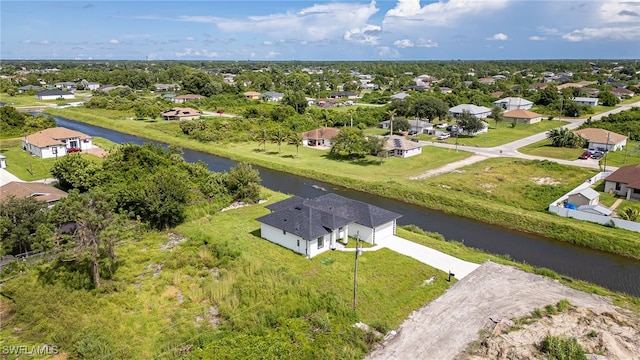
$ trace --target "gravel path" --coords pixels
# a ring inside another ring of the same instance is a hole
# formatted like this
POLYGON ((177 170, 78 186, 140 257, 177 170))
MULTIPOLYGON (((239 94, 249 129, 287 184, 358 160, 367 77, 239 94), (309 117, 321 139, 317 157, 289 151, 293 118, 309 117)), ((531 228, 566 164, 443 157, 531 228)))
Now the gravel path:
POLYGON ((462 167, 470 165, 487 159, 488 156, 476 154, 464 159, 455 162, 449 163, 441 167, 427 171, 418 175, 410 177, 411 180, 418 180, 427 178, 450 172, 462 167))
POLYGON ((563 299, 568 299, 573 305, 605 311, 613 310, 614 306, 605 298, 571 289, 551 279, 522 271, 514 267, 487 262, 455 284, 442 296, 416 311, 400 325, 395 336, 386 340, 365 359, 427 359, 442 360, 454 358, 471 342, 478 338, 478 332, 488 324, 490 318, 509 319, 526 315, 536 308, 544 308, 545 305, 554 304, 563 299))

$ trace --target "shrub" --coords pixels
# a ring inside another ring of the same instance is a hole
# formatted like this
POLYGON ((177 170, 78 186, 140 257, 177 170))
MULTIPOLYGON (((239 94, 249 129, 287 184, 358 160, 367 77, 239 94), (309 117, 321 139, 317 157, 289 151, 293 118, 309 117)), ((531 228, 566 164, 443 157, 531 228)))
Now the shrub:
POLYGON ((584 350, 575 338, 567 338, 547 335, 540 345, 540 351, 546 355, 549 360, 577 360, 586 359, 584 350))
POLYGON ((563 312, 570 308, 572 306, 568 299, 563 299, 558 302, 556 307, 558 311, 559 312, 563 312))

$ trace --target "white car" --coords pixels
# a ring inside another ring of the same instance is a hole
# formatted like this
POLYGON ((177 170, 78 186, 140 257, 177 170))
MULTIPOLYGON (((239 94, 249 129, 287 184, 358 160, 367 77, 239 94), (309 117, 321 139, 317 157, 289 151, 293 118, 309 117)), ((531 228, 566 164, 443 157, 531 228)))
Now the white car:
POLYGON ((444 133, 440 135, 439 135, 437 139, 440 140, 444 140, 450 137, 450 134, 448 133, 444 133))
POLYGON ((443 129, 447 127, 448 125, 447 123, 444 123, 436 125, 437 128, 439 128, 443 129))

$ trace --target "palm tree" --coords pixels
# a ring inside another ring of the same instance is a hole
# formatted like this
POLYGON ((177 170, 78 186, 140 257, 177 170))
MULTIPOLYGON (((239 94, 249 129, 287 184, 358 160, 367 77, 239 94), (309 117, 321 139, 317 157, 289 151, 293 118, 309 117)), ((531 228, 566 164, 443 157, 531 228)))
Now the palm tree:
POLYGON ((266 129, 261 129, 255 134, 254 139, 254 140, 258 142, 259 146, 262 145, 264 146, 264 151, 266 154, 266 146, 267 140, 268 142, 270 138, 269 135, 269 131, 266 129))
POLYGON ((627 207, 620 212, 618 214, 619 217, 625 220, 633 221, 637 221, 640 217, 640 211, 637 209, 629 207, 627 207))
POLYGON ((389 116, 390 126, 390 135, 393 135, 393 127, 394 117, 397 112, 396 108, 392 110, 389 110, 385 113, 389 116))
POLYGON ((282 152, 281 151, 281 144, 287 140, 288 139, 288 135, 286 131, 282 129, 277 129, 273 132, 272 137, 272 142, 278 144, 278 153, 282 152))
POLYGON ((303 145, 302 144, 302 140, 299 134, 298 134, 291 132, 293 133, 290 133, 287 139, 289 145, 295 145, 296 149, 296 156, 298 159, 299 155, 299 146, 303 145))
POLYGON ((584 140, 582 138, 566 128, 556 128, 547 132, 547 137, 552 143, 553 147, 563 147, 576 148, 580 147, 584 144, 584 140))

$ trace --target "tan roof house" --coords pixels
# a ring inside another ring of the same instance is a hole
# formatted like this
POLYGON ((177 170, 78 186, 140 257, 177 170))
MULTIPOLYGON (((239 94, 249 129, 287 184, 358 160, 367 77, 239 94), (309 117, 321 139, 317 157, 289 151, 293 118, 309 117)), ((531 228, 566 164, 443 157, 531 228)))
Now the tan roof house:
POLYGON ((302 139, 303 146, 318 146, 331 147, 331 140, 340 133, 339 129, 331 127, 324 127, 304 132, 299 134, 302 139))
POLYGON ((610 92, 616 96, 616 97, 621 98, 624 96, 627 96, 632 97, 636 94, 634 92, 625 88, 617 88, 610 91, 610 92))
POLYGON ((23 149, 41 158, 51 158, 65 155, 69 153, 88 150, 93 148, 92 137, 83 133, 62 127, 56 127, 40 131, 25 137, 22 141, 23 149))
POLYGON ((386 151, 389 157, 396 156, 405 158, 421 154, 422 152, 422 147, 419 143, 407 140, 407 139, 401 136, 395 135, 384 136, 383 150, 386 151))
POLYGON ((612 192, 621 196, 625 196, 628 201, 632 198, 640 199, 640 164, 632 165, 621 167, 606 178, 605 179, 605 192, 612 192))
POLYGON ((605 149, 608 151, 614 151, 622 149, 627 144, 627 137, 604 129, 592 128, 587 128, 585 129, 577 130, 573 132, 587 141, 589 149, 605 149))
POLYGON ((50 185, 42 183, 35 183, 12 181, 0 187, 0 203, 11 196, 15 196, 17 198, 28 198, 32 197, 39 201, 42 201, 47 203, 50 208, 52 206, 61 199, 67 196, 67 193, 50 185))
POLYGON ((201 114, 198 110, 191 108, 175 107, 161 113, 162 118, 165 120, 191 120, 200 118, 201 114))
POLYGON ((172 100, 176 103, 184 103, 189 101, 200 100, 205 98, 204 96, 195 94, 186 94, 184 95, 175 96, 172 100))
POLYGON ((541 121, 544 116, 531 111, 520 109, 516 109, 503 113, 503 117, 505 122, 512 122, 526 124, 531 124, 536 123, 541 121))
POLYGON ((245 97, 246 97, 251 100, 258 100, 261 98, 262 94, 258 92, 252 91, 248 91, 243 93, 245 97))

